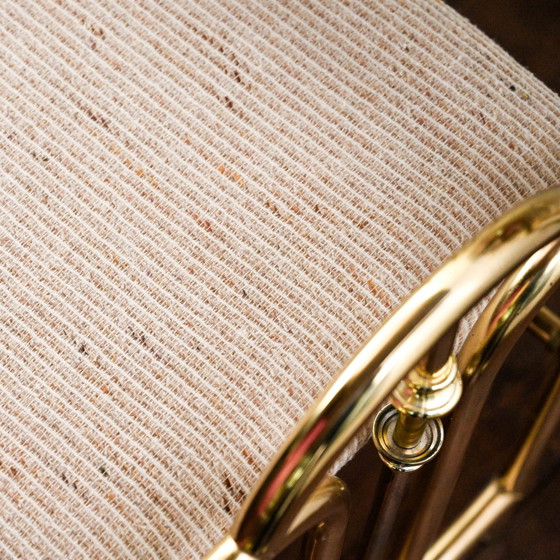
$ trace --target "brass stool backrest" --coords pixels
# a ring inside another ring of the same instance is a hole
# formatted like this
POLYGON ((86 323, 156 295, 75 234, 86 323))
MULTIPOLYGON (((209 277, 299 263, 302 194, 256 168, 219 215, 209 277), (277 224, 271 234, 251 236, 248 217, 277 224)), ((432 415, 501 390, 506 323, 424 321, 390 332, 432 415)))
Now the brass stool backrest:
MULTIPOLYGON (((298 425, 246 501, 227 537, 207 556, 206 560, 272 558, 306 527, 320 523, 320 512, 336 509, 337 513, 333 533, 338 535, 345 522, 344 489, 331 479, 324 482, 326 473, 351 439, 373 416, 393 393, 392 401, 398 410, 400 428, 392 433, 404 450, 416 444, 438 415, 448 412, 457 401, 461 391, 461 377, 465 388, 464 400, 482 402, 495 370, 522 329, 527 326, 560 276, 557 240, 560 236, 560 186, 535 196, 519 205, 481 232, 438 270, 410 297, 360 349, 318 399, 298 425), (505 278, 504 283, 460 352, 457 367, 449 365, 455 330, 461 318, 505 278), (450 401, 425 404, 420 396, 434 387, 454 384, 455 390, 446 390, 450 401), (417 377, 429 379, 426 391, 418 390, 419 399, 404 397, 398 386, 403 381, 417 388, 417 377), (452 371, 439 385, 429 377, 445 369, 452 371), (329 500, 325 495, 337 496, 329 500)), ((485 514, 489 522, 529 487, 531 477, 523 466, 532 452, 537 454, 543 445, 541 435, 552 429, 552 399, 511 469, 503 478, 491 485, 471 515, 485 514)), ((456 534, 449 534, 427 553, 427 548, 434 539, 431 528, 439 525, 430 518, 445 498, 445 487, 430 493, 426 511, 411 533, 402 558, 454 558, 448 547, 462 538, 456 534)), ((456 477, 457 463, 468 437, 469 417, 476 417, 479 411, 462 407, 463 412, 453 419, 455 426, 439 462, 450 478, 456 477)), ((329 539, 329 545, 314 553, 322 558, 336 558, 340 551, 329 539)), ((391 461, 388 450, 382 457, 396 470, 407 471, 406 457, 391 461)), ((468 526, 468 519, 463 519, 463 529, 468 526)))

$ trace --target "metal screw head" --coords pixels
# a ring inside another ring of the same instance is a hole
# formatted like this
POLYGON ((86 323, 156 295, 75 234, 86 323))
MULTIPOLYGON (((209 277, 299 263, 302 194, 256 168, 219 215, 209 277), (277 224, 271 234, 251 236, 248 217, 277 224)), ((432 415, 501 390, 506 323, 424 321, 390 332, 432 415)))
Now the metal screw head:
POLYGON ((408 448, 399 447, 394 441, 393 435, 399 416, 399 411, 389 404, 382 408, 377 415, 373 424, 373 441, 383 462, 393 470, 404 472, 414 471, 435 457, 441 448, 444 437, 443 425, 439 418, 432 418, 427 421, 423 434, 415 446, 408 448))

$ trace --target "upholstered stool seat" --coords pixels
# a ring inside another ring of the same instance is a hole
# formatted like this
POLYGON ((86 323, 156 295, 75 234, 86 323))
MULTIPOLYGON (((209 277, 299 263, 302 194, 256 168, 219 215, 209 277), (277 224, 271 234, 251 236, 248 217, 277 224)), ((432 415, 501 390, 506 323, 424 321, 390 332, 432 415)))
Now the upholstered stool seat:
POLYGON ((523 197, 557 183, 560 176, 560 99, 467 22, 442 3, 429 1, 189 2, 126 2, 9 0, 0 5, 1 182, 0 205, 0 558, 51 559, 197 558, 207 552, 228 527, 242 499, 295 422, 350 355, 398 302, 471 235, 523 197))

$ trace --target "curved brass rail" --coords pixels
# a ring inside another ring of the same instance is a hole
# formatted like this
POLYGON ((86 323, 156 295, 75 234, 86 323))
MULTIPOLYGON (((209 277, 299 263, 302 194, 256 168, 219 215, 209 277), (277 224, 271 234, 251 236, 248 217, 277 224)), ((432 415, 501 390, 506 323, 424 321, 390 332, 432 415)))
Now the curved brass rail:
POLYGON ((308 497, 354 434, 361 428, 384 401, 397 384, 458 321, 461 317, 508 274, 540 248, 560 235, 560 187, 540 193, 520 204, 495 223, 486 228, 437 271, 408 299, 361 348, 319 398, 300 422, 245 503, 228 536, 207 556, 207 560, 241 560, 252 557, 267 558, 276 550, 308 497))
MULTIPOLYGON (((314 491, 294 520, 291 526, 280 543, 280 548, 270 552, 274 555, 278 554, 298 539, 307 534, 311 537, 306 548, 307 557, 311 560, 339 560, 342 552, 343 540, 349 517, 349 495, 347 486, 343 481, 333 476, 327 476, 314 491)), ((214 550, 212 557, 224 559, 254 560, 254 557, 244 554, 239 555, 236 543, 230 538, 226 538, 219 547, 214 550)))
POLYGON ((423 557, 438 534, 446 509, 459 476, 475 426, 495 380, 506 358, 522 334, 527 329, 554 289, 560 284, 560 241, 553 241, 538 251, 504 281, 470 332, 458 356, 459 368, 463 378, 464 388, 463 396, 446 429, 446 441, 438 460, 420 511, 405 546, 398 557, 402 560, 418 560, 423 557))
POLYGON ((286 546, 310 531, 315 530, 307 558, 313 560, 339 560, 341 555, 344 536, 349 516, 349 495, 347 487, 343 481, 333 476, 327 476, 313 493, 311 498, 306 503, 293 522, 290 532, 286 536, 286 546))

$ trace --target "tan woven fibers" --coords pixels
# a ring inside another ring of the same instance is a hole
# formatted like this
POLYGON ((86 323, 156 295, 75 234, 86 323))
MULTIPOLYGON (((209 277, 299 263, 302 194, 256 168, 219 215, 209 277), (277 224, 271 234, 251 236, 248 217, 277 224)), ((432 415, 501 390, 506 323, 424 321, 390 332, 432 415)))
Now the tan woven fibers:
POLYGON ((560 100, 492 43, 443 4, 430 1, 175 1, 5 0, 0 3, 0 172, 0 558, 35 559, 197 558, 219 539, 248 489, 305 408, 385 315, 452 251, 494 217, 531 192, 553 185, 560 176, 560 100))

